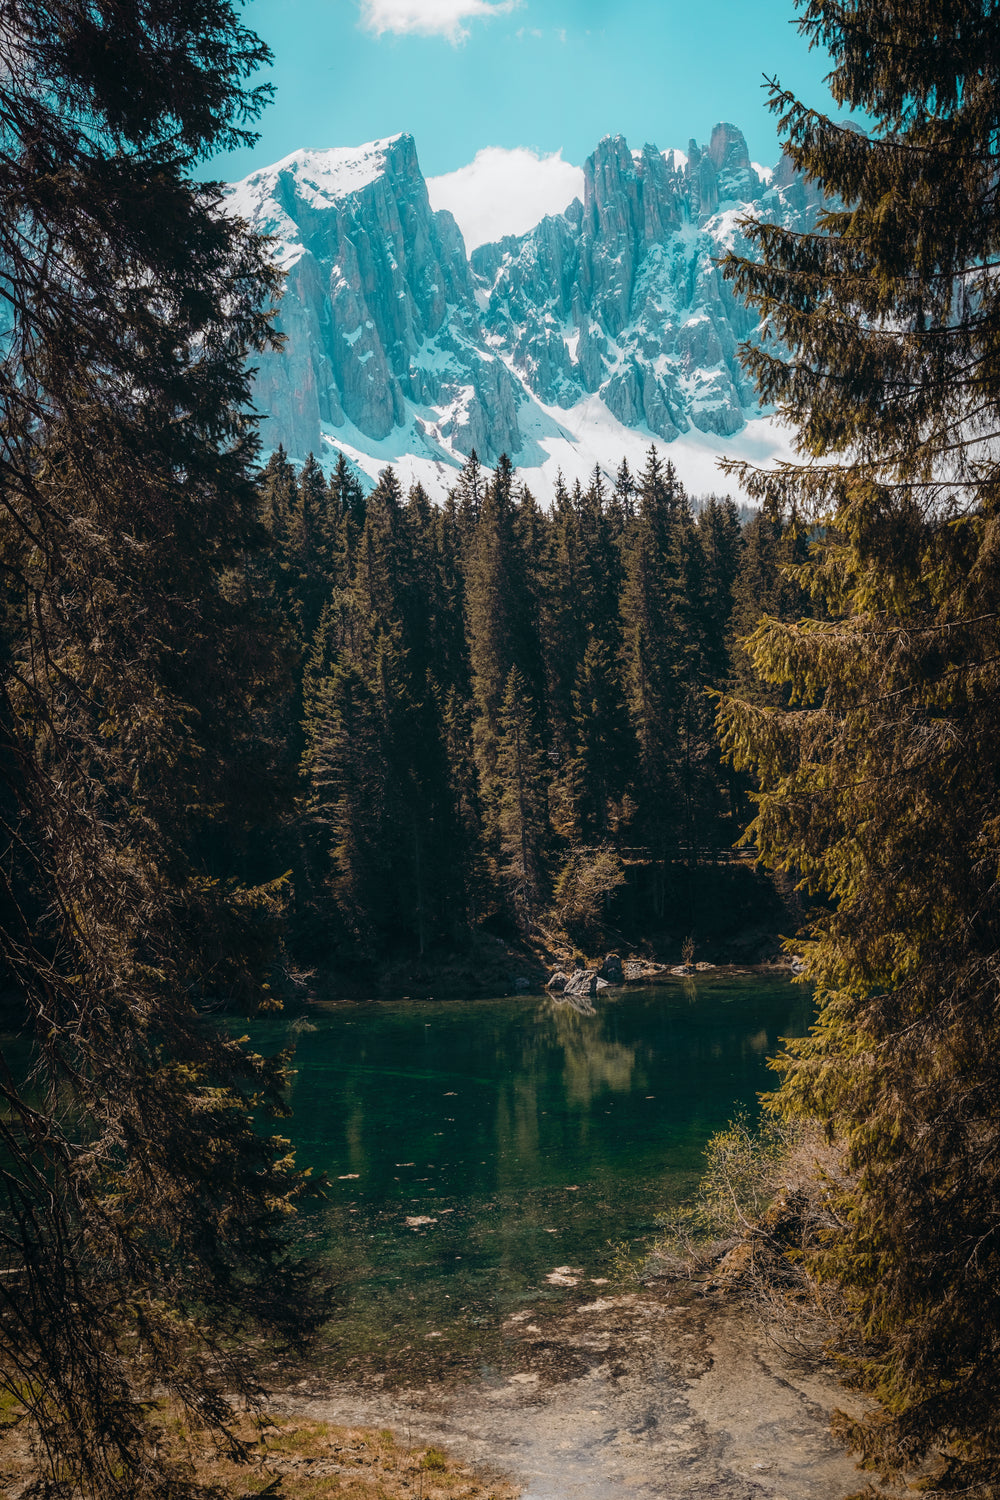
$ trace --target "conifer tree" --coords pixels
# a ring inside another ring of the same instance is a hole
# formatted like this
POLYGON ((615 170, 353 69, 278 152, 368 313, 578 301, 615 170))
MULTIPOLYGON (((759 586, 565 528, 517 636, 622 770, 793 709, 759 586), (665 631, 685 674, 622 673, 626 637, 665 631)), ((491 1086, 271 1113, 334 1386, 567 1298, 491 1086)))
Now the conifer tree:
POLYGON ((467 637, 475 712, 475 746, 482 784, 487 789, 495 770, 500 711, 509 672, 517 664, 518 602, 511 584, 517 573, 515 558, 517 544, 514 527, 513 470, 504 455, 491 482, 486 486, 481 510, 469 543, 465 595, 467 637))
POLYGON ((279 883, 244 884, 233 852, 239 765, 247 766, 249 701, 275 667, 262 614, 239 580, 264 545, 252 465, 257 451, 247 356, 272 344, 266 307, 279 282, 264 244, 221 210, 221 190, 191 177, 204 157, 254 139, 246 129, 263 99, 244 82, 269 56, 227 2, 81 6, 58 0, 3 5, 0 131, 0 285, 6 310, 0 364, 0 546, 4 559, 0 710, 0 948, 4 985, 19 994, 37 1052, 29 1091, 3 1069, 0 1184, 0 1385, 27 1409, 38 1439, 37 1493, 128 1497, 192 1493, 195 1485, 157 1453, 152 1402, 172 1392, 199 1422, 224 1435, 233 1420, 228 1397, 257 1390, 255 1370, 240 1353, 239 1330, 252 1322, 295 1339, 318 1311, 283 1242, 287 1212, 302 1187, 282 1142, 259 1130, 261 1119, 282 1112, 283 1064, 256 1057, 198 1014, 201 1002, 267 1003, 279 883))
POLYGON ((403 578, 401 604, 405 635, 408 645, 411 675, 422 684, 437 679, 437 663, 441 653, 439 642, 440 617, 434 508, 422 484, 416 483, 411 486, 403 512, 403 522, 406 538, 406 564, 403 578))
POLYGON ((432 517, 426 495, 417 486, 403 508, 397 474, 386 468, 368 499, 364 529, 357 545, 349 588, 336 590, 324 613, 309 664, 304 771, 307 786, 306 819, 312 868, 305 875, 312 891, 325 890, 334 904, 326 909, 328 937, 335 942, 341 916, 359 942, 414 943, 422 953, 428 942, 453 928, 463 909, 463 887, 468 856, 445 750, 444 697, 433 672, 436 575, 433 568, 432 517))
MULTIPOLYGON (((274 616, 272 627, 283 648, 284 675, 280 703, 273 692, 269 700, 262 692, 255 712, 262 718, 265 736, 283 742, 271 774, 279 774, 286 814, 294 801, 297 769, 304 746, 302 724, 306 672, 310 647, 314 640, 323 609, 343 566, 343 525, 321 469, 312 454, 297 473, 280 447, 270 458, 260 477, 261 514, 270 539, 265 560, 253 570, 255 584, 274 616)), ((283 847, 282 869, 288 865, 288 849, 283 847)))
POLYGON ((515 666, 508 674, 500 714, 500 732, 497 755, 496 790, 498 801, 497 819, 500 835, 500 859, 501 877, 507 887, 516 917, 527 925, 547 896, 546 860, 549 838, 546 786, 547 766, 537 728, 537 712, 522 674, 515 666))
POLYGON ((634 784, 634 745, 624 701, 617 657, 595 631, 587 642, 573 692, 573 721, 574 739, 571 763, 572 783, 575 797, 579 837, 585 843, 604 840, 621 831, 622 823, 628 819, 630 808, 626 801, 629 787, 634 784))
POLYGON ((367 499, 365 526, 356 548, 352 585, 359 598, 360 606, 368 615, 376 628, 402 622, 403 594, 409 561, 409 540, 402 513, 402 492, 396 472, 388 466, 381 471, 376 486, 367 499))
POLYGON ((677 663, 678 687, 677 748, 681 846, 689 858, 732 842, 732 832, 725 822, 729 776, 724 773, 714 728, 709 691, 726 682, 733 597, 742 540, 737 511, 731 500, 721 503, 713 495, 701 505, 696 525, 687 506, 680 510, 674 532, 673 571, 679 582, 676 606, 682 644, 677 663))
POLYGON ((623 674, 627 705, 638 746, 640 821, 643 836, 661 866, 676 849, 682 820, 679 784, 678 732, 684 692, 684 624, 682 616, 683 593, 678 532, 687 501, 671 464, 663 465, 652 447, 639 485, 640 511, 634 523, 626 532, 625 573, 621 598, 623 674))
POLYGON ((578 508, 582 594, 581 603, 586 612, 590 628, 611 648, 616 645, 620 622, 618 603, 622 579, 618 517, 612 497, 608 495, 600 468, 596 465, 589 484, 579 497, 578 508))
MULTIPOLYGON (((730 619, 728 684, 736 696, 763 704, 788 704, 788 688, 762 682, 755 672, 743 644, 766 616, 790 623, 805 617, 813 606, 804 582, 800 585, 795 580, 802 577, 801 566, 808 559, 808 546, 803 529, 783 522, 774 511, 760 510, 743 529, 743 547, 739 571, 733 586, 733 601, 730 619)), ((727 679, 724 672, 719 681, 727 679)))
POLYGON ((462 561, 463 537, 454 494, 450 492, 443 505, 435 511, 432 526, 433 535, 436 645, 434 660, 436 679, 446 694, 454 693, 460 701, 468 701, 471 692, 465 630, 464 587, 462 561))
POLYGON ((634 499, 636 492, 636 485, 627 460, 623 458, 616 475, 615 486, 615 496, 626 524, 631 522, 634 518, 634 499))
POLYGON ((330 501, 334 516, 340 521, 341 548, 348 548, 354 544, 363 529, 366 511, 366 498, 364 490, 343 453, 339 452, 335 468, 329 482, 330 501))
POLYGON ((619 603, 622 579, 618 509, 607 493, 600 469, 596 467, 586 492, 579 488, 554 517, 558 547, 551 640, 546 653, 559 665, 559 691, 553 702, 553 738, 561 763, 549 793, 553 825, 566 836, 586 841, 607 835, 612 822, 620 822, 628 775, 634 771, 633 735, 620 684, 621 622, 619 603))
POLYGON ((753 834, 765 859, 828 897, 832 906, 815 918, 806 950, 820 1014, 811 1036, 786 1050, 775 1108, 819 1120, 845 1150, 845 1181, 830 1203, 838 1226, 818 1256, 820 1270, 843 1287, 859 1381, 882 1402, 878 1412, 843 1425, 865 1463, 892 1476, 923 1466, 919 1488, 988 1497, 1000 1486, 1000 1242, 1000 1092, 996 1074, 1000 922, 996 878, 1000 576, 998 557, 1000 378, 995 353, 999 310, 996 128, 1000 107, 1000 15, 993 4, 808 1, 800 27, 833 54, 832 94, 871 121, 868 133, 843 127, 775 90, 790 157, 829 197, 817 231, 798 235, 770 225, 748 228, 761 262, 731 259, 725 270, 792 358, 768 343, 746 354, 762 395, 795 422, 803 461, 745 479, 774 515, 800 515, 815 526, 812 554, 797 575, 821 606, 810 621, 765 620, 746 646, 760 675, 791 695, 791 708, 728 701, 720 713, 724 744, 762 783, 753 834))
POLYGON ((478 523, 485 490, 487 482, 475 448, 473 448, 461 471, 458 482, 453 492, 455 502, 462 531, 467 540, 472 536, 478 523))
MULTIPOLYGON (((308 725, 308 740, 304 768, 308 785, 308 817, 313 829, 323 833, 326 883, 334 901, 333 912, 327 911, 327 923, 336 912, 356 939, 368 943, 374 938, 399 943, 414 921, 418 934, 422 915, 407 831, 416 796, 405 751, 409 702, 398 633, 389 622, 370 633, 360 630, 363 652, 341 651, 332 672, 318 687, 308 725)), ((336 939, 338 925, 335 919, 326 936, 336 939)))
POLYGON ((292 577, 300 640, 309 641, 313 637, 323 605, 336 581, 338 555, 340 547, 337 507, 329 494, 324 473, 311 453, 297 476, 297 501, 293 506, 289 520, 287 548, 289 569, 292 577))
POLYGON ((546 698, 550 714, 549 730, 554 751, 563 762, 569 754, 572 741, 572 691, 587 642, 587 608, 581 594, 585 591, 579 515, 560 473, 557 478, 549 528, 549 577, 542 611, 541 626, 546 676, 546 698))
POLYGON ((736 505, 729 496, 722 500, 713 494, 704 503, 698 514, 696 528, 702 559, 702 584, 701 597, 697 604, 704 662, 704 679, 714 685, 725 681, 729 668, 730 635, 737 585, 743 563, 744 539, 736 505))
POLYGON ((543 723, 546 716, 546 674, 541 633, 545 598, 551 586, 548 523, 529 488, 522 484, 516 486, 513 529, 514 543, 509 579, 515 627, 513 641, 514 660, 525 679, 528 691, 537 707, 543 723))
POLYGON ((291 519, 299 503, 297 476, 295 468, 288 458, 283 446, 279 445, 278 449, 272 453, 260 475, 261 518, 275 544, 274 551, 281 556, 287 541, 291 519))

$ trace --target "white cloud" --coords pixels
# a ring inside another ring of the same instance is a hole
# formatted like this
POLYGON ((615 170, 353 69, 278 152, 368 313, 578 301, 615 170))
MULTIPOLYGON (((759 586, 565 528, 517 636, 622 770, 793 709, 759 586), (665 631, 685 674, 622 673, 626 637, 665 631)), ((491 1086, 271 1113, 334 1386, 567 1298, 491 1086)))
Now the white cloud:
POLYGON ((361 25, 379 36, 389 32, 396 34, 442 35, 455 45, 469 36, 468 22, 477 19, 488 19, 516 10, 522 0, 361 0, 361 25))
POLYGON ((433 209, 450 209, 461 228, 468 250, 510 234, 523 234, 535 226, 544 216, 562 212, 575 197, 583 197, 583 170, 562 159, 561 151, 544 156, 526 148, 489 147, 479 151, 472 163, 451 173, 426 181, 433 209))

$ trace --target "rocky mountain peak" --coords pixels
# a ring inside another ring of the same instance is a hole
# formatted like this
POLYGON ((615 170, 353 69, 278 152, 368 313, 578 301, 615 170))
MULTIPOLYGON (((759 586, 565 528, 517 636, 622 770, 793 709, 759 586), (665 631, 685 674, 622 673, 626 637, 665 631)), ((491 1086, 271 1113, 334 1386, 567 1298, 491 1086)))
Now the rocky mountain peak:
POLYGON ((713 129, 708 149, 708 154, 717 172, 729 172, 750 169, 751 163, 745 138, 737 126, 721 121, 713 129))
POLYGON ((582 232, 592 243, 601 242, 610 254, 616 253, 626 241, 636 248, 654 243, 680 224, 677 190, 680 179, 673 167, 672 153, 669 163, 654 145, 648 144, 640 152, 632 152, 622 135, 604 138, 584 166, 584 192, 582 232))
POLYGON ((603 139, 584 165, 583 223, 590 236, 615 240, 632 232, 636 220, 640 188, 632 154, 623 136, 608 136, 603 139))
POLYGON ((262 357, 255 392, 268 448, 281 442, 294 457, 345 449, 374 464, 407 452, 446 477, 474 446, 487 463, 506 450, 522 468, 545 462, 552 443, 569 441, 574 422, 599 420, 669 442, 691 429, 731 437, 755 414, 753 394, 738 364, 737 344, 753 332, 753 319, 720 279, 714 257, 739 240, 738 219, 743 210, 788 222, 811 222, 816 200, 784 158, 768 187, 753 168, 742 132, 725 122, 716 125, 706 148, 691 141, 687 159, 649 143, 634 152, 622 135, 604 137, 584 166, 584 200, 542 220, 530 233, 479 247, 470 260, 454 217, 431 208, 413 137, 404 133, 355 148, 297 152, 232 186, 229 207, 275 239, 275 254, 289 275, 278 321, 287 338, 284 353, 262 357))

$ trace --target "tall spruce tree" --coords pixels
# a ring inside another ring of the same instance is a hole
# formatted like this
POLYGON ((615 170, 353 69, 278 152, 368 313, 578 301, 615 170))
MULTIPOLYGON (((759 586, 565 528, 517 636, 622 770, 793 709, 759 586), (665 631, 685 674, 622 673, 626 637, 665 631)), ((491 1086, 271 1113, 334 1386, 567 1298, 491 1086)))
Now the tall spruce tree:
POLYGON ((497 818, 500 836, 500 873, 516 917, 526 927, 538 910, 548 890, 546 864, 549 841, 547 798, 546 794, 547 766, 538 731, 536 708, 529 695, 527 681, 515 666, 508 675, 501 707, 496 776, 497 818))
POLYGON ((996 357, 1000 312, 997 130, 1000 125, 1000 8, 980 0, 807 2, 800 29, 833 55, 832 94, 872 122, 866 134, 831 121, 775 90, 791 159, 829 195, 827 211, 812 234, 756 224, 747 231, 761 260, 730 259, 725 271, 792 358, 768 343, 746 354, 761 394, 796 424, 803 461, 745 479, 773 514, 802 514, 817 527, 811 557, 797 573, 821 605, 818 619, 764 622, 746 646, 761 676, 791 694, 791 708, 727 701, 720 714, 724 744, 762 783, 753 833, 764 859, 830 898, 805 947, 820 1013, 811 1035, 778 1060, 784 1081, 771 1107, 820 1121, 845 1150, 846 1181, 831 1199, 838 1227, 816 1257, 820 1271, 844 1289, 859 1381, 881 1401, 877 1413, 843 1425, 865 1464, 894 1476, 922 1466, 919 1488, 986 1497, 1000 1491, 1000 1163, 998 809, 1000 794, 1000 369, 996 357))
MULTIPOLYGON (((467 638, 475 713, 475 753, 483 787, 487 789, 495 771, 500 712, 509 671, 519 664, 517 646, 519 634, 518 605, 524 603, 523 595, 519 599, 513 586, 519 574, 514 512, 513 469, 504 455, 491 482, 487 483, 468 545, 465 596, 467 638)), ((464 506, 465 525, 471 525, 471 506, 464 506)), ((465 473, 479 475, 471 460, 465 473)))
POLYGON ((628 464, 627 459, 623 458, 616 474, 615 487, 615 496, 625 521, 630 522, 634 517, 634 504, 636 489, 635 481, 628 464))
POLYGON ((557 478, 547 537, 547 584, 542 605, 540 623, 546 682, 546 700, 549 711, 549 736, 558 768, 553 810, 557 826, 570 833, 577 821, 577 798, 568 776, 572 743, 572 690, 587 642, 587 611, 581 597, 582 552, 578 512, 560 474, 557 478))
POLYGON ((311 866, 304 873, 311 890, 332 896, 333 910, 317 901, 328 961, 341 933, 340 917, 357 939, 425 949, 430 940, 453 931, 463 909, 466 845, 446 756, 445 697, 434 675, 437 594, 433 544, 433 516, 425 493, 416 485, 403 508, 396 472, 386 468, 367 502, 365 526, 357 545, 349 588, 336 590, 322 617, 307 671, 306 750, 303 763, 306 786, 306 832, 311 866))
POLYGON ((662 905, 666 864, 677 851, 684 821, 681 781, 680 726, 686 691, 685 674, 686 637, 684 611, 686 602, 679 532, 691 520, 686 496, 671 463, 663 464, 652 447, 638 485, 639 513, 624 533, 624 577, 621 598, 621 656, 627 706, 637 741, 639 832, 660 868, 658 899, 662 905))
POLYGON ((617 497, 608 497, 600 470, 596 467, 587 490, 579 492, 563 525, 573 524, 575 561, 571 574, 562 580, 561 598, 563 626, 555 645, 562 654, 562 672, 569 678, 570 700, 558 743, 566 745, 566 759, 557 782, 565 800, 572 799, 574 836, 586 842, 607 837, 612 825, 621 823, 625 792, 634 769, 634 733, 626 711, 620 673, 621 633, 620 597, 622 584, 621 527, 623 519, 617 497))
POLYGON ((420 810, 406 746, 410 741, 410 703, 398 624, 389 619, 369 630, 356 621, 356 649, 342 648, 331 673, 323 679, 315 693, 308 722, 304 772, 307 784, 307 817, 311 833, 321 839, 322 884, 333 899, 333 907, 321 906, 320 914, 325 932, 325 958, 336 952, 341 917, 354 940, 404 943, 413 924, 420 930, 421 913, 408 834, 410 815, 420 810))
POLYGON ((322 469, 311 453, 297 476, 297 500, 290 517, 287 548, 300 640, 312 640, 324 604, 337 579, 338 561, 341 545, 338 503, 330 495, 322 469))
POLYGON ((352 544, 360 534, 364 524, 367 502, 362 486, 343 453, 339 451, 335 469, 329 480, 329 494, 334 516, 341 522, 339 538, 340 547, 344 548, 352 544))
POLYGON ((736 505, 729 496, 722 500, 712 494, 702 506, 697 517, 697 535, 703 560, 701 598, 697 602, 702 643, 704 676, 712 685, 725 681, 729 666, 731 643, 731 623, 736 600, 736 591, 744 560, 744 539, 736 505))
POLYGON ((472 535, 478 522, 488 477, 483 470, 474 447, 461 471, 457 485, 452 492, 463 532, 467 539, 472 535))
POLYGON ((4 986, 18 993, 37 1051, 30 1085, 5 1066, 0 1077, 0 1384, 26 1409, 38 1436, 37 1493, 110 1497, 191 1493, 194 1485, 158 1454, 152 1395, 172 1392, 199 1422, 224 1433, 233 1417, 228 1397, 257 1387, 236 1335, 251 1320, 294 1338, 316 1310, 282 1243, 287 1209, 303 1185, 259 1120, 282 1109, 283 1066, 256 1057, 198 1014, 202 1000, 266 1001, 266 948, 274 933, 275 890, 241 883, 232 860, 234 742, 244 747, 252 686, 271 672, 268 643, 237 579, 264 541, 251 465, 257 450, 246 356, 272 342, 265 305, 279 282, 263 243, 221 210, 221 190, 190 175, 207 154, 252 140, 246 129, 263 99, 244 82, 269 56, 226 0, 83 6, 60 0, 5 0, 0 13, 0 284, 5 310, 0 365, 0 550, 4 559, 0 637, 0 943, 4 986))
POLYGON ((635 751, 625 706, 616 656, 596 631, 589 638, 577 674, 573 695, 571 782, 575 795, 578 836, 586 844, 618 833, 631 812, 625 796, 634 781, 635 751))

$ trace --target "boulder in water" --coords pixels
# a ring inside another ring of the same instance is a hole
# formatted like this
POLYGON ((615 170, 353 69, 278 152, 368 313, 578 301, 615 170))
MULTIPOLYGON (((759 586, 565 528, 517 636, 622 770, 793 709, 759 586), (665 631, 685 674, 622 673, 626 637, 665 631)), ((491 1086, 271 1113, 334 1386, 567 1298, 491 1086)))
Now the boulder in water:
POLYGON ((577 971, 568 979, 563 992, 568 996, 593 996, 600 990, 609 987, 607 981, 600 976, 597 970, 582 969, 577 971))

